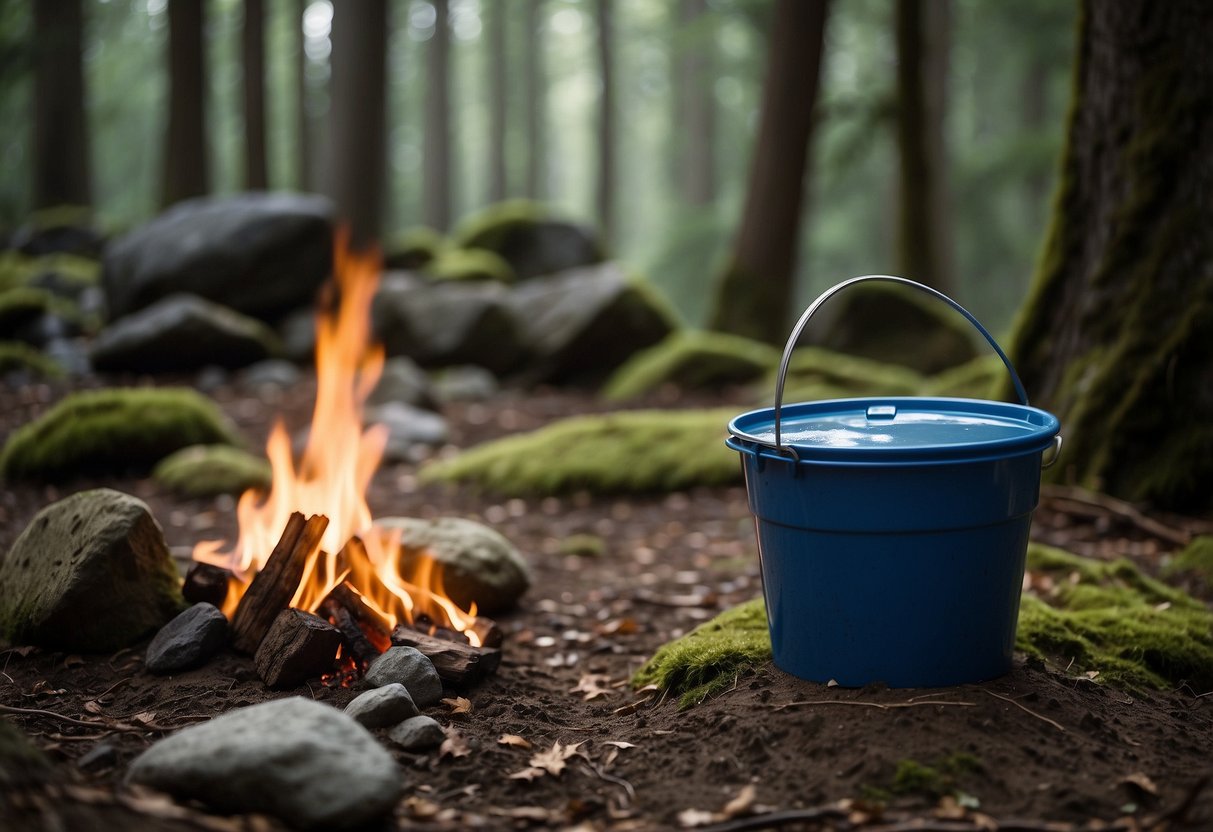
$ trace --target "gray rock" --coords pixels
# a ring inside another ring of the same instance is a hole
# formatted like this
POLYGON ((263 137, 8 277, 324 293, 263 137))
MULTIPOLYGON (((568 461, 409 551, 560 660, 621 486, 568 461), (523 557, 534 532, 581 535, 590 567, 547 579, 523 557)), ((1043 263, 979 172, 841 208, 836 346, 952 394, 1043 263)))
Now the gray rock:
POLYGON ((380 379, 368 400, 369 405, 380 405, 392 402, 400 402, 419 408, 436 411, 440 408, 429 375, 413 361, 405 356, 397 356, 386 360, 380 379))
POLYGON ((168 297, 111 324, 99 334, 93 343, 91 357, 94 368, 103 371, 157 372, 194 370, 211 365, 229 368, 243 367, 280 352, 281 346, 273 330, 257 320, 196 296, 180 294, 168 297))
POLYGON ((302 376, 300 369, 292 362, 282 359, 267 359, 247 367, 240 375, 241 382, 248 388, 274 387, 283 388, 290 388, 299 382, 302 376))
POLYGON ((368 729, 389 727, 418 714, 418 709, 406 688, 401 683, 392 683, 364 692, 348 703, 343 711, 368 729))
POLYGON ((404 686, 418 707, 428 707, 438 703, 442 697, 442 683, 433 665, 427 657, 415 648, 404 646, 392 646, 371 663, 364 678, 366 684, 377 687, 398 683, 404 686))
POLYGON ((76 765, 83 770, 99 769, 111 767, 118 761, 118 751, 116 746, 109 742, 100 742, 89 751, 76 760, 76 765))
POLYGON ((507 539, 493 529, 471 520, 450 517, 431 520, 415 518, 390 517, 377 520, 376 525, 382 528, 401 530, 401 545, 408 558, 430 557, 442 564, 443 590, 460 606, 467 610, 473 601, 481 613, 491 615, 511 608, 530 585, 529 569, 521 554, 507 539))
POLYGON ((444 741, 445 733, 441 725, 435 720, 428 716, 421 715, 407 719, 391 729, 388 737, 407 751, 422 751, 437 747, 444 741))
POLYGON ((160 630, 150 643, 146 652, 145 665, 150 672, 161 674, 167 674, 200 666, 223 646, 227 636, 227 619, 217 607, 208 603, 199 603, 182 612, 160 630))
POLYGON ((423 410, 402 402, 391 402, 366 410, 364 421, 368 424, 382 424, 388 428, 389 435, 383 458, 387 462, 413 461, 411 453, 416 445, 440 445, 449 438, 449 430, 446 420, 440 415, 428 410, 423 410))
POLYGON ((179 579, 160 529, 145 503, 135 497, 105 488, 77 493, 40 511, 17 539, 0 567, 0 635, 16 644, 31 644, 72 651, 110 651, 125 647, 162 626, 183 608, 179 579))
POLYGON ((296 827, 345 829, 358 826, 391 812, 402 787, 400 772, 390 755, 362 725, 334 708, 302 697, 293 697, 235 710, 204 724, 189 727, 154 744, 131 764, 128 780, 168 792, 182 799, 198 800, 221 812, 266 812, 296 827))
POLYGON ((516 221, 486 227, 482 233, 469 236, 459 242, 465 247, 486 249, 499 255, 510 265, 519 281, 598 263, 603 260, 603 247, 591 228, 557 220, 532 219, 527 221, 516 221))
POLYGON ((182 202, 106 247, 102 276, 111 316, 120 317, 176 292, 190 292, 254 316, 272 320, 289 310, 310 304, 315 292, 331 271, 331 203, 322 197, 282 193, 248 193, 222 197, 205 197, 182 202))
POLYGON ((522 357, 520 327, 507 303, 508 289, 497 283, 453 281, 428 282, 404 273, 393 273, 385 277, 373 304, 372 315, 376 337, 383 343, 388 354, 408 356, 421 365, 435 367, 465 364, 476 364, 500 374, 517 367, 522 357))
POLYGON ((315 321, 315 310, 309 306, 290 312, 277 323, 277 331, 283 344, 284 356, 291 361, 304 365, 309 365, 313 362, 316 344, 315 321))
POLYGON ((627 277, 616 263, 606 263, 599 266, 575 270, 528 281, 517 286, 509 295, 509 303, 523 329, 523 348, 530 357, 535 374, 541 379, 554 382, 597 382, 636 352, 660 342, 676 328, 677 324, 667 306, 647 283, 627 277))
POLYGON ((436 388, 441 399, 445 401, 484 401, 495 395, 500 387, 494 375, 481 367, 468 365, 457 367, 452 367, 440 372, 436 379, 436 388))

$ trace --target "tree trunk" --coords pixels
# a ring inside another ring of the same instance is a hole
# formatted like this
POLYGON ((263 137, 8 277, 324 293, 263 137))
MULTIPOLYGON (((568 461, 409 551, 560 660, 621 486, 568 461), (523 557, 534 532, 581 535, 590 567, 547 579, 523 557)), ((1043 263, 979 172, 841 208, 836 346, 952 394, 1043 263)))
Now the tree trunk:
POLYGON ((818 84, 828 0, 777 0, 774 13, 758 133, 752 157, 747 193, 741 222, 731 258, 723 274, 710 320, 712 328, 774 343, 782 343, 793 313, 794 273, 801 220, 802 197, 818 84))
POLYGON ((1029 300, 1017 324, 1011 354, 1034 401, 1060 416, 1066 443, 1061 462, 1047 473, 1053 477, 1169 508, 1213 506, 1213 320, 1213 78, 1207 47, 1213 40, 1213 18, 1203 0, 1086 0, 1082 7, 1071 118, 1052 220, 1029 300))
POLYGON ((244 0, 243 9, 244 15, 242 35, 243 97, 245 148, 245 187, 249 190, 265 190, 268 186, 266 143, 265 92, 264 78, 265 68, 264 24, 265 13, 263 0, 244 0))
POLYGON ((609 245, 615 238, 615 128, 613 22, 613 0, 597 0, 596 11, 598 30, 598 52, 601 86, 599 109, 596 208, 603 238, 609 245))
POLYGON ((386 171, 385 133, 386 73, 388 18, 388 0, 359 0, 359 2, 335 3, 332 24, 330 154, 328 167, 329 193, 337 207, 339 217, 350 225, 351 245, 360 250, 381 241, 386 171))
POLYGON ((508 191, 506 163, 507 105, 507 71, 506 36, 508 19, 507 8, 503 2, 492 7, 493 11, 487 18, 490 51, 486 63, 488 72, 487 85, 490 92, 490 125, 488 141, 489 201, 496 202, 505 199, 508 191))
POLYGON ((449 92, 450 57, 449 10, 447 0, 432 0, 436 13, 435 31, 427 46, 427 84, 425 105, 423 190, 424 196, 423 212, 426 224, 441 231, 448 230, 451 219, 451 134, 449 92))
POLYGON ((947 162, 943 126, 945 117, 950 15, 950 0, 900 0, 895 4, 897 55, 897 137, 900 162, 897 245, 899 274, 935 287, 946 293, 954 291, 946 168, 947 162))
POLYGON ((91 204, 91 190, 87 122, 85 112, 85 92, 82 62, 83 18, 80 0, 40 0, 32 3, 34 34, 34 72, 33 203, 35 208, 63 205, 87 206, 91 204))
POLYGON ((169 26, 169 110, 162 201, 164 207, 183 199, 208 193, 209 185, 205 112, 205 97, 204 0, 172 0, 167 6, 169 26))
POLYGON ((677 164, 679 190, 687 204, 699 206, 711 204, 715 200, 716 190, 715 152, 716 114, 713 83, 715 79, 713 31, 700 31, 700 27, 711 24, 706 0, 681 0, 679 7, 679 20, 685 43, 677 60, 677 75, 675 89, 677 96, 675 134, 682 137, 682 145, 677 164))
POLYGON ((297 140, 296 177, 297 187, 300 191, 307 192, 312 190, 314 178, 312 174, 313 156, 312 130, 311 119, 308 112, 308 96, 306 40, 302 26, 303 16, 310 0, 296 0, 294 20, 297 49, 297 66, 296 87, 297 105, 296 124, 297 140))
POLYGON ((545 166, 546 86, 545 67, 542 50, 544 41, 540 25, 543 0, 527 0, 526 13, 526 41, 525 64, 526 96, 526 196, 530 199, 541 199, 545 193, 545 166))

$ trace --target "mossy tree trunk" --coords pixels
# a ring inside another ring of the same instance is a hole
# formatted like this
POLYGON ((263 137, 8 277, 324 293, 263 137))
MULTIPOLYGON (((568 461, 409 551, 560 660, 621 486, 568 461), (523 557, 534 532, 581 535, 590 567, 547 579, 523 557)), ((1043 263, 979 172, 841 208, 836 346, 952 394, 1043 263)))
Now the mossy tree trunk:
POLYGON ((530 199, 541 199, 545 192, 546 69, 543 54, 544 37, 541 27, 543 0, 527 0, 525 15, 526 35, 525 66, 526 98, 526 169, 525 195, 530 199))
POLYGON ((265 190, 268 186, 266 143, 265 96, 265 41, 264 37, 265 19, 264 0, 244 0, 243 8, 242 51, 244 132, 245 144, 245 187, 250 190, 265 190))
POLYGON ((183 199, 208 193, 209 187, 205 110, 206 87, 205 83, 204 0, 174 0, 168 4, 169 37, 168 44, 169 87, 169 110, 163 180, 162 203, 165 207, 183 199))
POLYGON ((423 214, 427 225, 444 232, 449 229, 451 218, 451 142, 450 107, 450 37, 448 0, 433 0, 436 16, 434 33, 426 45, 426 73, 425 122, 424 127, 423 214))
POLYGON ((615 102, 613 8, 613 0, 596 0, 596 14, 598 33, 597 42, 601 88, 599 105, 596 209, 603 237, 609 244, 615 239, 615 102))
POLYGON ((1060 415, 1067 444, 1061 462, 1049 475, 1165 507, 1182 508, 1213 506, 1213 308, 1213 66, 1208 49, 1213 40, 1213 18, 1203 0, 1085 0, 1082 10, 1069 131, 1052 221, 1029 300, 1017 324, 1011 353, 1034 402, 1060 415))
POLYGON ((32 4, 34 32, 34 155, 33 200, 36 208, 68 204, 86 206, 91 204, 91 197, 83 68, 83 14, 80 0, 41 0, 32 4))
POLYGON ((794 277, 801 218, 802 196, 816 101, 828 0, 777 0, 773 17, 758 132, 754 148, 743 215, 731 256, 721 277, 710 322, 711 328, 773 343, 782 343, 793 315, 794 277))
POLYGON ((690 205, 701 206, 712 204, 716 196, 716 126, 714 53, 715 22, 705 0, 680 0, 678 11, 680 40, 674 89, 677 96, 675 134, 680 137, 681 148, 676 163, 679 187, 683 199, 690 205))

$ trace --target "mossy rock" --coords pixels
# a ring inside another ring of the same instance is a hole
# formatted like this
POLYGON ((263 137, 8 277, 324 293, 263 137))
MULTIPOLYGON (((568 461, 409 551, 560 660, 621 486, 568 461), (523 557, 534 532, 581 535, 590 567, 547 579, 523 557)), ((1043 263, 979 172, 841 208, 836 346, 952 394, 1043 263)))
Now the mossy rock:
POLYGON ((101 268, 99 261, 77 255, 62 253, 50 254, 36 257, 11 250, 0 253, 0 292, 29 285, 43 274, 55 274, 64 282, 81 288, 99 285, 101 268))
POLYGON ((0 475, 9 480, 61 481, 83 472, 144 471, 173 451, 196 444, 240 444, 235 429, 210 400, 188 388, 131 388, 80 392, 67 396, 39 418, 11 433, 0 455, 0 475))
POLYGON ((70 322, 79 322, 79 312, 74 304, 45 290, 27 286, 23 286, 0 292, 0 332, 13 333, 43 315, 54 315, 70 322))
POLYGON ((701 389, 748 382, 760 377, 779 362, 779 354, 773 347, 750 339, 722 333, 699 331, 678 331, 655 346, 636 354, 615 371, 604 386, 603 394, 606 399, 619 400, 631 398, 653 391, 666 384, 672 384, 685 389, 701 389))
POLYGON ((385 267, 389 269, 417 270, 434 260, 447 246, 446 238, 439 232, 427 226, 416 226, 394 235, 387 241, 384 262, 385 267))
MULTIPOLYGON (((816 347, 804 347, 795 350, 789 362, 784 391, 784 402, 809 401, 832 398, 862 396, 906 396, 919 394, 926 381, 922 375, 906 367, 816 347)), ((776 365, 763 382, 761 399, 766 403, 773 400, 778 370, 776 365)))
POLYGON ((62 366, 36 349, 22 342, 0 342, 0 377, 13 373, 27 373, 33 376, 48 379, 61 379, 66 375, 62 366))
POLYGON ((989 355, 976 358, 966 363, 934 375, 925 381, 922 391, 925 395, 943 397, 990 399, 997 398, 1002 389, 1003 380, 1007 375, 1006 369, 997 355, 989 355))
POLYGON ((230 445, 196 445, 181 449, 162 459, 153 469, 152 477, 164 487, 187 497, 202 497, 223 494, 238 495, 251 488, 268 491, 272 477, 272 470, 267 460, 230 445))
POLYGON ((493 250, 500 248, 511 233, 519 229, 529 228, 549 218, 549 212, 542 204, 529 200, 515 199, 504 201, 491 205, 479 212, 463 219, 453 235, 454 244, 461 247, 481 247, 493 250))
POLYGON ((453 244, 459 248, 485 249, 496 253, 508 263, 519 281, 600 263, 605 259, 604 247, 597 234, 590 229, 552 217, 547 209, 537 203, 523 200, 512 200, 495 204, 464 220, 453 236, 453 244))
POLYGON ((425 273, 438 280, 470 281, 485 281, 509 284, 515 282, 515 275, 509 264, 498 254, 484 249, 462 248, 444 250, 428 263, 424 268, 425 273))
POLYGON ((650 493, 680 490, 699 485, 722 485, 740 482, 741 473, 736 454, 724 446, 727 422, 736 413, 732 410, 676 411, 647 410, 574 417, 535 431, 492 441, 422 470, 422 481, 470 482, 509 495, 565 493, 581 489, 596 493, 650 493))
MULTIPOLYGON (((1016 648, 1027 655, 1054 661, 1075 675, 1098 670, 1097 681, 1128 689, 1167 689, 1185 682, 1202 691, 1213 686, 1213 611, 1185 593, 1147 576, 1127 560, 1108 562, 1085 558, 1046 545, 1030 544, 1027 555, 1027 570, 1052 577, 1053 591, 1047 599, 1025 593, 1021 600, 1016 648)), ((759 598, 725 612, 683 637, 661 647, 633 678, 633 685, 655 684, 678 697, 684 707, 730 687, 738 674, 763 667, 772 659, 763 600, 759 598)))

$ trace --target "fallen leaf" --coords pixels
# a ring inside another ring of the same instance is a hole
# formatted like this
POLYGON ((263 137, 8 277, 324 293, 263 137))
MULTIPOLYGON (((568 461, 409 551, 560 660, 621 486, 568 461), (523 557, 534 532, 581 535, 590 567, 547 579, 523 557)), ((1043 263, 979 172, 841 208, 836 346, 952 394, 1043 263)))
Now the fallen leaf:
POLYGON ((1096 670, 1087 671, 1084 675, 1087 679, 1094 680, 1100 675, 1100 671, 1096 670))
POLYGON ((605 741, 604 744, 607 745, 622 749, 632 748, 639 747, 632 743, 624 741, 605 741))
POLYGON ((1129 787, 1131 791, 1136 791, 1142 794, 1157 798, 1158 792, 1157 786, 1150 777, 1143 772, 1135 772, 1120 779, 1117 784, 1118 785, 1129 787))
POLYGON ((103 709, 101 705, 96 700, 89 700, 83 705, 83 709, 87 712, 93 714, 101 714, 103 709))
POLYGON ((945 820, 964 820, 966 813, 966 809, 960 805, 954 796, 950 795, 944 795, 939 801, 934 811, 934 817, 945 820))
POLYGON ((527 740, 520 736, 512 734, 504 734, 496 741, 501 745, 515 747, 525 749, 532 749, 532 744, 527 740))
POLYGON ((603 674, 586 674, 581 677, 579 684, 569 692, 576 693, 584 693, 583 701, 591 701, 600 697, 612 694, 609 675, 603 674))
POLYGON ((466 739, 458 729, 449 726, 443 730, 446 736, 439 749, 439 759, 448 756, 457 758, 471 755, 471 750, 466 739))
POLYGON ((469 699, 462 697, 445 698, 440 701, 451 709, 451 715, 460 714, 469 714, 473 712, 473 706, 469 699))
POLYGON ((530 764, 535 767, 543 769, 554 776, 559 776, 566 766, 566 761, 571 757, 577 754, 582 743, 580 742, 564 746, 557 740, 549 750, 537 753, 531 757, 530 764))
POLYGON ((135 714, 131 719, 141 724, 149 724, 154 722, 156 715, 154 711, 146 711, 135 714))
POLYGON ((678 813, 677 818, 679 825, 683 828, 692 828, 709 825, 717 821, 719 816, 716 813, 698 809, 687 809, 678 813))
POLYGON ((544 769, 533 767, 528 768, 509 774, 507 779, 519 779, 531 781, 543 776, 546 773, 544 769))
POLYGON ((729 820, 748 813, 753 805, 756 798, 756 787, 752 784, 748 784, 740 790, 738 794, 723 807, 722 812, 724 819, 729 820))
POLYGON ((551 810, 537 806, 521 806, 505 808, 494 807, 489 810, 492 815, 520 820, 525 820, 537 822, 547 822, 555 819, 551 810))
POLYGON ((434 819, 442 809, 438 804, 421 797, 411 796, 404 803, 404 808, 405 812, 409 818, 419 820, 434 819))

